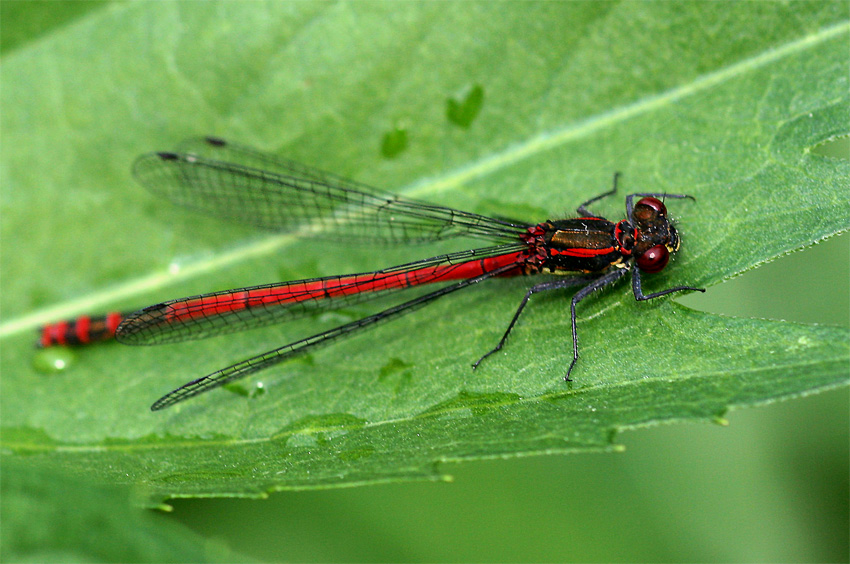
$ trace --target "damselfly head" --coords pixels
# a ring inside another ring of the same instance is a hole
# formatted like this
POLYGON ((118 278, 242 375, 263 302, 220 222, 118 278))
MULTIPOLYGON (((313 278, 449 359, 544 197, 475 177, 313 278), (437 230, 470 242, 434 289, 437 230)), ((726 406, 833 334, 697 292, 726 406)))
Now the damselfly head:
POLYGON ((634 250, 635 262, 641 270, 650 273, 659 272, 666 266, 669 260, 670 253, 678 251, 680 243, 678 234, 668 219, 666 207, 662 201, 653 197, 644 197, 639 200, 633 210, 632 216, 638 235, 638 240, 634 250))

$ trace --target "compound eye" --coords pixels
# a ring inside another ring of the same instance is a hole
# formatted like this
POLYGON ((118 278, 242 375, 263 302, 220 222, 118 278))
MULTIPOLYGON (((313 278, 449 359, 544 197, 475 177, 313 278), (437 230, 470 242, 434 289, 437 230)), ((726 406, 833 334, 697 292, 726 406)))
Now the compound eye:
POLYGON ((659 216, 666 216, 667 212, 666 208, 663 202, 653 197, 644 197, 637 202, 637 206, 646 206, 651 209, 659 216))
POLYGON ((636 258, 636 263, 641 270, 650 273, 655 273, 664 269, 669 260, 669 252, 666 246, 662 245, 657 245, 652 247, 636 258))

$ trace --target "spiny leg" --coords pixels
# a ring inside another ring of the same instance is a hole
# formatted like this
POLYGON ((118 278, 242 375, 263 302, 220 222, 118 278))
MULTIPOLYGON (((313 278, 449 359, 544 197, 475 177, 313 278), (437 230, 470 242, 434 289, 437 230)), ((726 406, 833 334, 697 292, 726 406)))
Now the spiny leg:
POLYGON ((643 301, 651 299, 675 292, 682 291, 694 291, 705 292, 705 288, 700 288, 685 286, 680 286, 645 295, 644 295, 642 291, 641 276, 640 271, 637 265, 633 263, 632 266, 632 283, 634 296, 637 301, 643 301))
POLYGON ((592 282, 577 292, 573 297, 571 301, 571 329, 573 345, 573 359, 564 378, 568 383, 570 374, 578 359, 577 331, 576 326, 576 307, 579 302, 595 291, 613 283, 626 274, 627 269, 623 268, 617 268, 592 282))
POLYGON ((586 201, 577 208, 577 213, 582 217, 595 217, 596 214, 594 214, 587 209, 587 206, 608 196, 615 194, 617 191, 618 180, 621 173, 615 171, 612 189, 586 201))
POLYGON ((485 354, 472 365, 474 370, 484 359, 498 351, 501 350, 513 328, 532 295, 539 292, 566 288, 581 284, 594 279, 594 278, 584 276, 582 277, 576 277, 566 278, 540 283, 530 288, 525 295, 511 320, 507 329, 497 345, 491 350, 485 354))

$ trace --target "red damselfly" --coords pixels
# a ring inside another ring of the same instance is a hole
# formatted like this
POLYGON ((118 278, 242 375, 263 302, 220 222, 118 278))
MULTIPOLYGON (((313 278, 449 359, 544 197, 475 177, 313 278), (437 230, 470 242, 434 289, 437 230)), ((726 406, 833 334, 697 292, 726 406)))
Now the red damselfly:
POLYGON ((567 381, 578 359, 575 307, 591 293, 615 282, 631 270, 633 294, 637 300, 646 300, 681 291, 705 291, 699 288, 679 286, 648 294, 642 292, 641 273, 660 272, 667 264, 671 253, 679 249, 680 239, 660 198, 694 198, 682 194, 639 193, 626 196, 626 219, 615 223, 591 213, 587 206, 617 192, 617 174, 612 188, 577 207, 578 217, 532 224, 488 217, 400 197, 340 177, 217 138, 210 137, 186 141, 176 151, 145 154, 134 163, 134 176, 147 188, 179 205, 272 230, 292 229, 313 237, 319 234, 349 241, 404 243, 434 241, 463 236, 490 240, 494 246, 446 254, 373 272, 299 280, 217 292, 167 301, 127 314, 114 313, 50 325, 42 329, 40 345, 83 344, 113 337, 126 344, 159 344, 202 338, 267 325, 346 306, 425 284, 445 283, 441 288, 366 317, 279 347, 192 381, 166 394, 150 407, 159 410, 355 332, 398 317, 446 295, 494 277, 540 274, 562 275, 529 287, 499 343, 472 366, 501 349, 533 293, 583 285, 571 298, 571 326, 573 357, 564 377, 567 381))

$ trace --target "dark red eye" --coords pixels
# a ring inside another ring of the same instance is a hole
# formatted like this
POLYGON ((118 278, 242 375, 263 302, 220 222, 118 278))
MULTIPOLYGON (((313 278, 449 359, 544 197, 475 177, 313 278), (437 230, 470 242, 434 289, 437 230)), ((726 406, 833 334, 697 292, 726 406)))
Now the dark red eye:
POLYGON ((660 216, 666 216, 667 212, 666 208, 663 202, 653 197, 644 197, 637 202, 637 206, 646 206, 650 208, 656 212, 660 216))
POLYGON ((663 245, 657 245, 652 247, 636 258, 636 263, 641 270, 650 273, 655 273, 663 270, 669 260, 669 250, 663 245))

